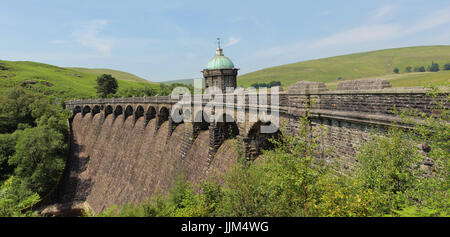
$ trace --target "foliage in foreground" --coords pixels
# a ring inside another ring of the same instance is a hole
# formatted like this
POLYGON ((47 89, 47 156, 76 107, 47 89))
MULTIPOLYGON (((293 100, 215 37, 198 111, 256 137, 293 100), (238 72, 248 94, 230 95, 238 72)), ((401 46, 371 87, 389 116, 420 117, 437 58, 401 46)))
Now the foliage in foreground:
POLYGON ((38 202, 41 197, 45 197, 55 186, 62 172, 64 165, 68 140, 67 125, 68 112, 64 110, 60 104, 55 103, 42 95, 19 88, 12 88, 0 97, 0 117, 5 119, 0 124, 0 131, 5 133, 0 135, 0 216, 10 216, 35 215, 35 213, 23 212, 26 208, 38 202))

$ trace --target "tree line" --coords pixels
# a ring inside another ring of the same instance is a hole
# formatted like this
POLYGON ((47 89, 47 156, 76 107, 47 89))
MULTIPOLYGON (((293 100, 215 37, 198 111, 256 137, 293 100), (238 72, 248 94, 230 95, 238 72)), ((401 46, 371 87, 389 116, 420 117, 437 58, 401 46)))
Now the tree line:
POLYGON ((272 81, 268 83, 263 82, 259 83, 255 83, 251 84, 251 87, 253 87, 257 89, 262 88, 269 88, 279 86, 281 86, 281 82, 279 81, 272 81))
MULTIPOLYGON (((405 72, 409 73, 414 71, 415 72, 427 72, 425 71, 432 72, 436 72, 440 71, 440 67, 438 63, 432 62, 433 63, 425 68, 425 66, 417 66, 413 68, 412 66, 408 66, 405 68, 405 72)), ((450 63, 448 63, 444 65, 443 70, 450 70, 450 63)), ((393 69, 393 72, 397 74, 401 72, 400 71, 398 67, 397 67, 393 69)))

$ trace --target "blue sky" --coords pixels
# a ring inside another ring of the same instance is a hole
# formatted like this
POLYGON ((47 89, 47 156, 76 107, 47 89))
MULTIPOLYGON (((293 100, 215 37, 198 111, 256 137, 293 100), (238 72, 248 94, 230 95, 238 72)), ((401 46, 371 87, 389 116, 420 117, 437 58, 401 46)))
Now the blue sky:
POLYGON ((217 37, 221 37, 225 55, 231 58, 241 74, 272 66, 325 57, 378 49, 424 45, 450 45, 450 1, 442 0, 339 1, 316 0, 312 1, 251 1, 247 0, 205 1, 114 1, 16 0, 1 2, 0 7, 0 60, 31 60, 61 66, 75 66, 93 68, 109 68, 126 71, 153 81, 160 81, 202 77, 200 72, 215 53, 217 37))

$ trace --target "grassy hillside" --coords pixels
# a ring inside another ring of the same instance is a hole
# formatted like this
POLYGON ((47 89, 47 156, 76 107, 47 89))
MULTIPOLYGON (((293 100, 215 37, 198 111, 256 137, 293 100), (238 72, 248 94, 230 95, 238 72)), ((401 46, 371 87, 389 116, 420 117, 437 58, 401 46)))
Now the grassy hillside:
POLYGON ((260 82, 281 81, 284 88, 298 81, 303 80, 324 82, 330 86, 330 88, 336 87, 337 83, 341 81, 363 78, 389 78, 393 86, 423 86, 429 82, 438 85, 449 82, 450 76, 449 72, 431 73, 405 73, 405 69, 408 65, 413 67, 430 65, 432 61, 437 62, 442 68, 445 64, 450 63, 450 46, 425 46, 421 47, 413 47, 383 50, 339 56, 284 65, 265 69, 243 75, 238 78, 238 83, 240 86, 247 87, 256 82, 260 82), (393 74, 393 69, 397 67, 401 70, 398 77, 390 78, 393 74))
MULTIPOLYGON (((194 80, 196 79, 183 79, 179 80, 175 80, 160 82, 162 83, 170 85, 171 84, 178 83, 187 85, 192 86, 194 85, 194 80)), ((204 86, 204 79, 202 78, 197 78, 202 80, 202 86, 204 86)))
MULTIPOLYGON (((96 92, 95 88, 97 76, 102 72, 92 71, 94 72, 59 67, 51 65, 33 62, 21 61, 4 61, 0 60, 0 92, 6 88, 18 85, 30 88, 34 90, 42 92, 47 95, 57 97, 63 99, 83 98, 96 97, 96 92)), ((117 76, 119 89, 142 88, 150 86, 154 88, 158 87, 156 83, 152 83, 145 81, 133 80, 129 78, 122 79, 122 76, 117 76)))
POLYGON ((69 69, 74 70, 79 72, 95 74, 101 75, 102 74, 109 74, 118 79, 130 81, 139 82, 143 82, 152 83, 145 79, 137 76, 133 74, 121 71, 116 70, 99 68, 93 69, 88 68, 70 67, 66 67, 69 69))

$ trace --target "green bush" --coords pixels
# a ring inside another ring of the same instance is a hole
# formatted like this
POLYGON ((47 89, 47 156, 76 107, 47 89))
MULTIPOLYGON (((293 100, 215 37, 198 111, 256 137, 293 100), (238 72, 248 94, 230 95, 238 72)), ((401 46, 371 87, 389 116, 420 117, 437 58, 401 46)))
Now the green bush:
POLYGON ((272 81, 269 83, 263 83, 265 82, 259 83, 253 83, 251 86, 257 89, 262 88, 269 88, 277 86, 281 86, 281 82, 279 81, 272 81))
POLYGON ((444 70, 450 70, 450 63, 446 64, 444 66, 444 70))
POLYGON ((440 65, 434 62, 432 62, 432 65, 428 67, 428 71, 433 72, 438 72, 440 70, 439 66, 440 65))
POLYGON ((424 66, 419 66, 421 67, 416 67, 414 68, 414 72, 425 72, 426 70, 424 66))
POLYGON ((0 101, 0 118, 11 118, 9 122, 0 124, 2 131, 14 132, 0 135, 0 167, 1 175, 0 180, 3 184, 0 193, 0 216, 14 216, 22 214, 23 209, 37 202, 54 188, 63 171, 68 140, 67 121, 69 113, 59 105, 39 94, 30 92, 21 88, 12 88, 2 96, 5 100, 0 101))

